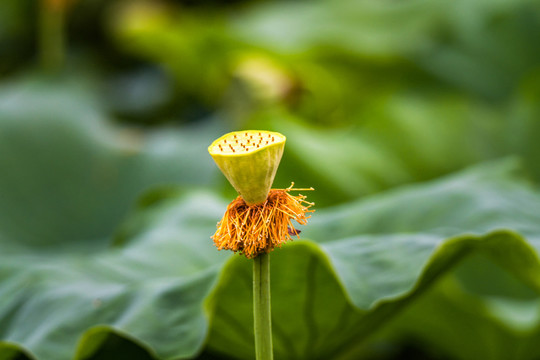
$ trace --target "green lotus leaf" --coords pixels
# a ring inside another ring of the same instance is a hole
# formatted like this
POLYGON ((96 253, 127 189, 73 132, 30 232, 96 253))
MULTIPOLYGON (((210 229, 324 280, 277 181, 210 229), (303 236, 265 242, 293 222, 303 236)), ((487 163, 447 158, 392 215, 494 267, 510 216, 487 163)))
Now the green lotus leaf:
MULTIPOLYGON (((384 337, 385 331, 404 334, 402 317, 411 316, 421 320, 421 314, 414 312, 415 304, 446 283, 441 280, 450 276, 459 282, 471 284, 469 271, 461 275, 454 271, 469 256, 480 254, 515 278, 513 282, 529 290, 533 300, 538 297, 540 267, 536 253, 540 196, 519 180, 516 164, 510 161, 481 167, 438 181, 381 194, 357 202, 318 212, 302 235, 304 239, 275 252, 272 257, 272 281, 275 351, 280 358, 352 358, 375 351, 374 339, 390 342, 392 337, 384 337)), ((36 251, 32 247, 2 253, 0 290, 3 294, 0 309, 3 339, 19 345, 38 359, 70 359, 77 350, 77 359, 96 359, 128 350, 143 356, 162 358, 195 358, 203 349, 205 356, 220 354, 241 359, 252 358, 250 262, 246 259, 216 251, 209 237, 227 202, 205 191, 160 191, 157 196, 151 193, 144 198, 133 217, 137 222, 124 229, 122 246, 98 251, 62 253, 36 251)), ((486 327, 500 326, 517 339, 523 339, 512 329, 513 323, 500 316, 496 322, 484 322, 486 327)), ((505 344, 511 348, 519 345, 508 337, 505 344)), ((479 291, 478 303, 488 304, 479 291)))

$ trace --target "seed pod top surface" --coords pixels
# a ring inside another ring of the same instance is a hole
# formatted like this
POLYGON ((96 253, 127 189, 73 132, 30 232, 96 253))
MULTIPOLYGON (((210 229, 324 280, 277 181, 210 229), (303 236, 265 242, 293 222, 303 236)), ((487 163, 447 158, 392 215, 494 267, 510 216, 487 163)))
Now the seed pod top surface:
POLYGON ((247 204, 254 205, 265 201, 271 187, 283 153, 286 137, 280 133, 260 130, 247 130, 228 133, 214 141, 208 149, 215 162, 231 184, 242 197, 247 204))

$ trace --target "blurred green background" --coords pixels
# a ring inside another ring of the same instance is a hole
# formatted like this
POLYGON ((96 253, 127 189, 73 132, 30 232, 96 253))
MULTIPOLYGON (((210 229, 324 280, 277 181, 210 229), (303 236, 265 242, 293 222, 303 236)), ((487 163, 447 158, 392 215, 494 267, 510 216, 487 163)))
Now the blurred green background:
POLYGON ((210 239, 227 203, 237 196, 208 156, 207 145, 225 132, 242 129, 263 129, 282 132, 289 140, 273 187, 315 187, 308 195, 318 210, 298 241, 272 254, 275 359, 540 359, 540 194, 540 1, 534 0, 61 0, 1 0, 0 5, 0 360, 45 359, 253 359, 249 261, 214 249, 210 239))

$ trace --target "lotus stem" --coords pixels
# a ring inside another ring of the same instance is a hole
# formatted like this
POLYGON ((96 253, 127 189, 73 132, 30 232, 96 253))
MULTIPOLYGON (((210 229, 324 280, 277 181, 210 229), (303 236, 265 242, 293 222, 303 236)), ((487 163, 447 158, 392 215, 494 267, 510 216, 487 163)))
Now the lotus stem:
POLYGON ((60 69, 64 63, 65 53, 65 18, 66 7, 63 1, 41 0, 39 32, 40 60, 42 68, 47 71, 56 71, 60 69))
POLYGON ((255 346, 256 360, 273 360, 273 355, 272 335, 271 312, 270 276, 270 254, 264 252, 253 259, 253 300, 254 322, 255 346))

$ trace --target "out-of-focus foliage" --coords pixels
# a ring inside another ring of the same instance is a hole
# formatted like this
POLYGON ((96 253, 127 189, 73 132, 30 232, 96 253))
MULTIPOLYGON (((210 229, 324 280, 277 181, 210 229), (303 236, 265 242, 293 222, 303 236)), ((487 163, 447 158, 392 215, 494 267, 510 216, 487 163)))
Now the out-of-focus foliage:
MULTIPOLYGON (((302 134, 289 148, 287 166, 299 173, 302 183, 315 176, 320 193, 314 195, 320 205, 346 200, 403 183, 429 179, 475 162, 507 154, 520 153, 530 159, 535 176, 540 175, 533 156, 528 153, 529 136, 539 133, 533 119, 538 115, 537 94, 540 51, 535 44, 540 37, 540 8, 535 2, 412 1, 404 3, 342 0, 337 2, 268 3, 241 13, 215 12, 201 21, 197 11, 191 19, 183 12, 174 13, 149 4, 126 7, 113 21, 119 44, 129 50, 161 64, 174 75, 186 99, 196 98, 208 106, 222 108, 238 126, 271 128, 285 133, 298 132, 302 134), (308 153, 324 162, 324 167, 311 161, 308 153), (155 13, 147 17, 149 6, 155 13), (360 152, 362 156, 342 156, 360 152)), ((277 181, 284 187, 291 177, 288 172, 281 172, 277 181)))
POLYGON ((28 58, 31 53, 31 31, 36 28, 31 25, 30 17, 32 13, 31 6, 28 1, 22 0, 5 0, 0 3, 0 77, 4 76, 11 71, 18 68, 19 63, 29 63, 28 58))
POLYGON ((318 210, 298 241, 272 253, 273 322, 275 353, 277 359, 537 359, 540 355, 540 261, 540 194, 540 145, 540 2, 531 0, 285 1, 127 1, 77 0, 66 10, 65 61, 54 72, 39 69, 40 2, 5 0, 0 5, 0 359, 114 359, 253 358, 250 261, 215 250, 209 238, 233 193, 216 169, 205 147, 227 130, 261 128, 283 132, 289 139, 274 187, 313 186, 317 190, 307 194, 318 210))

